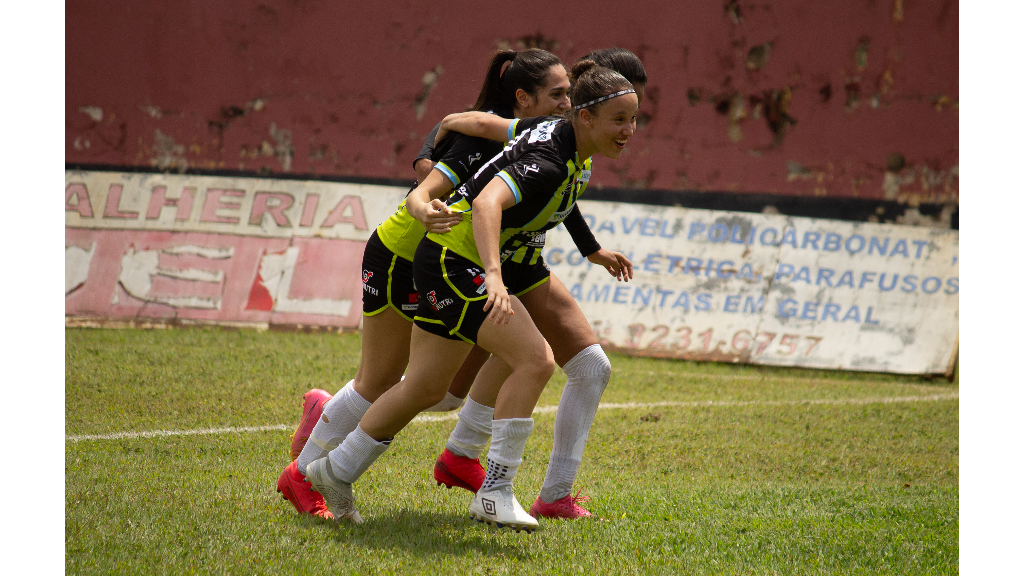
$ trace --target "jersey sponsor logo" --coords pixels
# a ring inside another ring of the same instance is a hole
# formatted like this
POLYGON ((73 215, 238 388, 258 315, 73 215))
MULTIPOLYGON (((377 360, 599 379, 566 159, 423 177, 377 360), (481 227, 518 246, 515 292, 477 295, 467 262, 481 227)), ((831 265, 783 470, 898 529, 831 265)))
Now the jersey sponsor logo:
POLYGON ((474 155, 472 155, 468 156, 468 162, 467 166, 472 166, 473 163, 480 160, 482 155, 479 152, 474 155))
POLYGON ((363 289, 368 292, 375 296, 379 296, 379 290, 369 285, 368 282, 373 276, 374 272, 363 269, 362 274, 363 289))
POLYGON ((591 170, 582 170, 580 173, 579 180, 582 182, 589 182, 589 180, 591 176, 591 170))
POLYGON ((575 204, 571 204, 569 208, 563 211, 559 212, 555 212, 549 217, 548 222, 558 223, 563 221, 568 215, 571 211, 574 205, 575 204))
POLYGON ((536 163, 527 166, 519 165, 514 165, 517 171, 521 177, 525 177, 531 172, 535 172, 539 173, 540 169, 536 163))
POLYGON ((477 286, 476 293, 479 295, 483 294, 486 290, 485 281, 486 274, 483 272, 476 269, 468 269, 468 271, 472 277, 472 282, 477 286))
POLYGON ((416 304, 402 304, 402 306, 401 307, 403 311, 414 311, 418 309, 418 305, 416 304))
POLYGON ((526 246, 536 248, 543 248, 545 244, 546 238, 546 231, 539 232, 527 233, 529 236, 525 243, 526 246))
MULTIPOLYGON (((473 177, 474 179, 481 176, 492 164, 503 156, 505 151, 510 150, 515 143, 523 135, 519 135, 514 141, 510 143, 500 152, 496 154, 480 167, 473 177)), ((463 195, 467 195, 464 192, 463 195)))
POLYGON ((537 125, 537 126, 530 130, 530 135, 527 143, 532 143, 540 141, 547 141, 551 139, 552 133, 557 121, 548 121, 537 125))
POLYGON ((429 303, 435 310, 439 310, 450 304, 454 303, 453 299, 448 298, 439 301, 437 298, 436 292, 433 290, 427 293, 427 298, 429 303))

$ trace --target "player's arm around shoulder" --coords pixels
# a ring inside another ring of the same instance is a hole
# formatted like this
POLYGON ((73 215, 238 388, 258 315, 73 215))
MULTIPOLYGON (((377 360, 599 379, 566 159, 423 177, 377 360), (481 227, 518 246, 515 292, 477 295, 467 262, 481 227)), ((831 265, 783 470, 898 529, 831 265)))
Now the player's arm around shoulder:
POLYGON ((472 111, 448 115, 442 121, 435 140, 435 145, 441 141, 449 132, 457 132, 468 135, 503 142, 508 141, 509 128, 514 124, 514 120, 505 119, 493 114, 472 111))

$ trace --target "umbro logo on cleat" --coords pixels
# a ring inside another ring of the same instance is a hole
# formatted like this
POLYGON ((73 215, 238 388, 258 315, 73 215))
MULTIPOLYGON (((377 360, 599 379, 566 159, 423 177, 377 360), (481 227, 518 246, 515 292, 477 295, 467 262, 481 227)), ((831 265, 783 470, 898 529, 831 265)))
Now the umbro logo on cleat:
POLYGON ((496 506, 494 501, 486 498, 482 498, 481 501, 484 507, 484 511, 488 514, 492 515, 496 514, 496 506))

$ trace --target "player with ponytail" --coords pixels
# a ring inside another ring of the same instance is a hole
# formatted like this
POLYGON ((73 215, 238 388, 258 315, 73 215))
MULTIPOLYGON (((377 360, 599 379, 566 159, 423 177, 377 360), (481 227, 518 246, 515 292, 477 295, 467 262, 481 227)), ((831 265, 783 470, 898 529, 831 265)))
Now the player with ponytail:
MULTIPOLYGON (((411 215, 404 200, 394 214, 374 231, 365 248, 362 268, 363 302, 362 356, 356 376, 333 397, 323 390, 312 390, 304 395, 303 417, 292 439, 292 462, 279 476, 277 489, 299 512, 330 517, 322 499, 304 478, 306 465, 330 452, 351 431, 372 402, 401 379, 409 357, 409 340, 418 297, 413 281, 412 259, 418 242, 427 231, 442 233, 462 218, 452 214, 439 199, 461 184, 487 160, 503 148, 500 142, 459 135, 431 148, 428 156, 434 165, 418 187, 433 202, 416 217, 411 215)), ((492 56, 478 97, 472 109, 507 118, 561 114, 569 108, 569 101, 566 95, 569 85, 565 69, 557 57, 539 48, 523 51, 500 50, 492 56)), ((461 397, 447 395, 434 405, 435 410, 458 408, 475 374, 488 355, 479 349, 468 361, 461 380, 452 385, 461 389, 461 397)))
MULTIPOLYGON (((617 159, 634 130, 638 99, 630 83, 616 72, 584 60, 573 67, 572 99, 580 103, 568 119, 556 117, 505 120, 493 114, 470 112, 445 117, 437 136, 440 143, 448 131, 499 141, 511 140, 502 153, 492 158, 446 201, 450 213, 463 215, 446 233, 430 232, 415 250, 414 273, 420 296, 405 379, 380 396, 365 413, 354 431, 326 456, 305 466, 308 478, 337 518, 359 519, 351 487, 415 415, 443 399, 453 376, 476 343, 494 355, 482 369, 478 381, 500 382, 498 389, 484 392, 494 398, 492 438, 485 478, 470 506, 470 514, 479 520, 517 529, 534 530, 539 524, 521 508, 511 488, 533 425, 532 411, 556 364, 553 353, 525 307, 514 294, 524 283, 503 277, 503 261, 538 263, 545 232, 561 223, 573 209, 590 173, 584 167, 595 153, 617 159)), ((632 269, 625 257, 605 251, 601 264, 620 280, 628 279, 632 269)), ((435 210, 428 187, 421 186, 410 193, 406 203, 410 212, 435 210)))

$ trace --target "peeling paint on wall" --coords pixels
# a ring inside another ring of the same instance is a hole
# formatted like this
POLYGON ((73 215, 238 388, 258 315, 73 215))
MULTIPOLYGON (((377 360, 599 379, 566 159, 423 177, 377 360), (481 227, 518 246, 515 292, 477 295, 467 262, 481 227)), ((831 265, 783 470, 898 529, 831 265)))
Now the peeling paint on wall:
POLYGON ((183 173, 188 169, 188 160, 184 157, 185 149, 183 145, 177 144, 174 138, 165 134, 158 129, 154 129, 154 133, 153 156, 150 160, 150 164, 160 170, 173 170, 183 173))
POLYGON ((426 104, 428 98, 435 87, 440 77, 444 72, 443 67, 439 65, 432 70, 425 72, 422 78, 422 82, 423 86, 422 90, 415 99, 415 111, 417 120, 421 120, 425 114, 427 109, 426 104))
POLYGON ((520 22, 495 19, 479 4, 458 0, 441 7, 410 5, 396 12, 365 6, 323 4, 317 11, 300 10, 282 0, 241 8, 170 0, 130 11, 94 0, 67 5, 67 36, 65 157, 67 165, 145 167, 169 171, 226 169, 267 176, 280 173, 391 179, 412 179, 411 162, 428 131, 446 114, 462 110, 474 102, 488 57, 495 48, 545 48, 570 64, 588 51, 616 44, 641 55, 650 79, 638 117, 638 130, 620 159, 596 164, 590 188, 637 186, 658 191, 723 192, 872 199, 957 198, 958 179, 951 174, 958 163, 958 3, 942 0, 842 3, 800 1, 781 5, 722 0, 721 4, 691 5, 659 1, 645 8, 644 18, 615 18, 619 5, 608 0, 595 0, 588 11, 528 0, 516 10, 546 14, 545 19, 520 22), (906 156, 907 170, 888 175, 883 159, 896 149, 906 156), (792 177, 787 161, 793 160, 824 179, 792 177), (183 14, 193 15, 195 27, 167 25, 183 14), (97 74, 94 62, 104 62, 104 74, 97 74), (474 31, 453 38, 451 29, 474 31), (598 39, 588 31, 609 30, 598 39))

